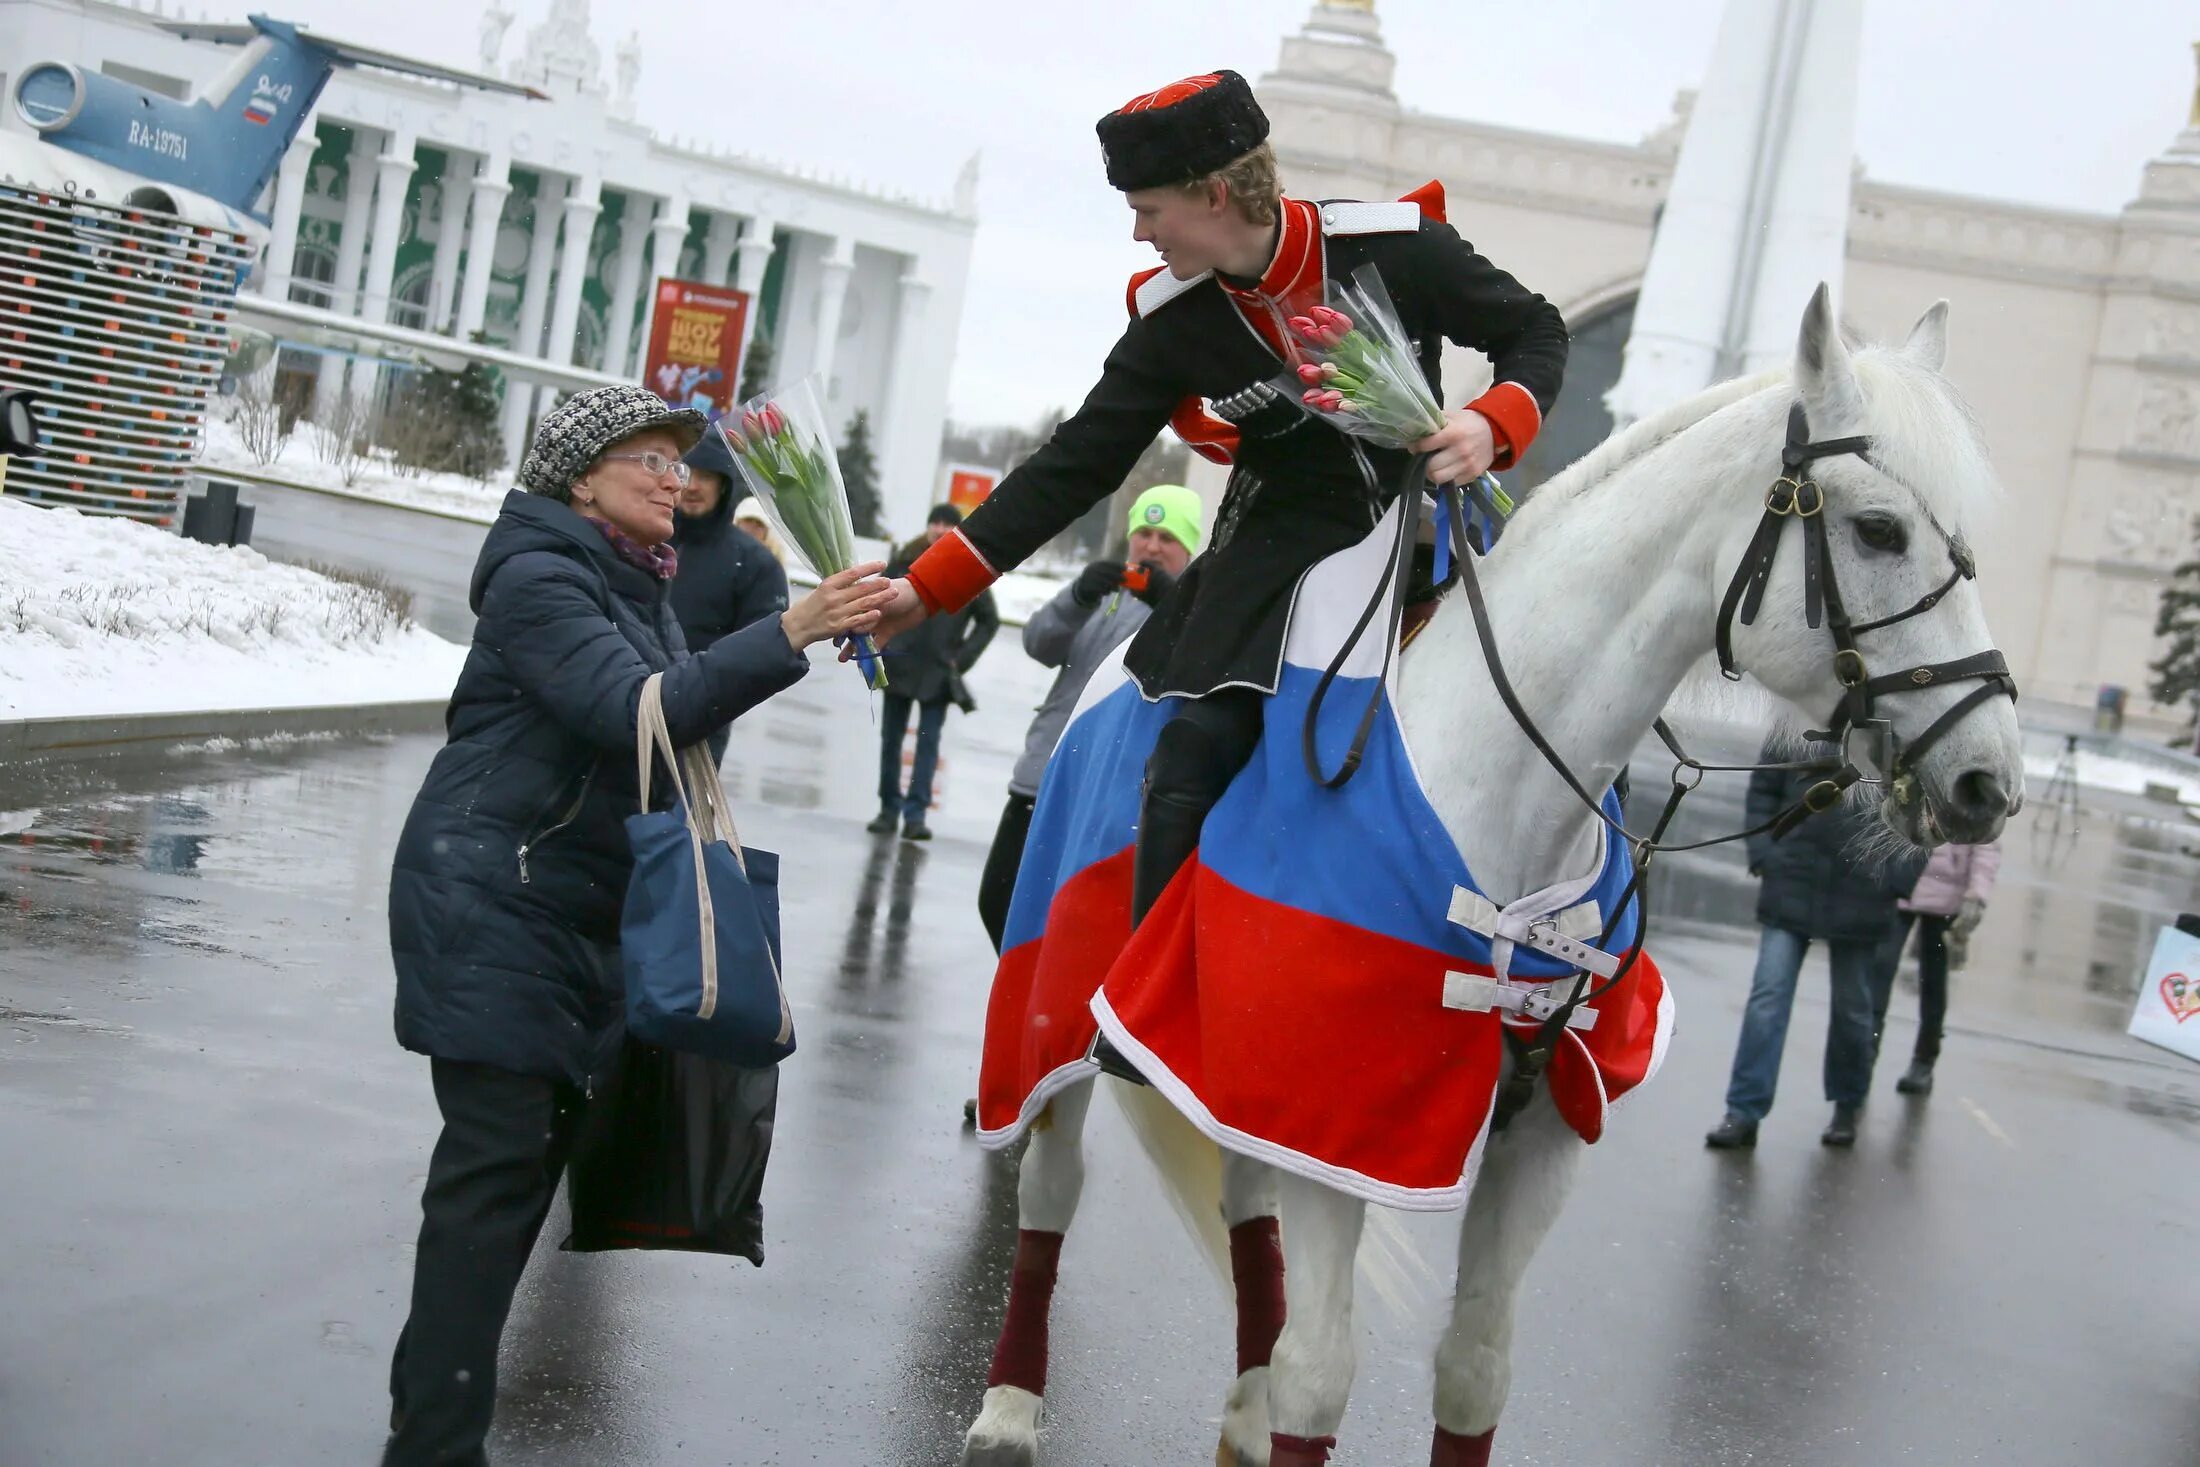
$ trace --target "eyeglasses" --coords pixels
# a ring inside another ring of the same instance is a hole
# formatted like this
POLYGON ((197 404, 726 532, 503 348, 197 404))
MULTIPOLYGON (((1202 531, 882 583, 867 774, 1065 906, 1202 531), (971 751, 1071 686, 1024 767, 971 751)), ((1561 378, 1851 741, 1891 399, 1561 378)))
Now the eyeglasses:
POLYGON ((660 477, 669 472, 677 484, 684 487, 690 483, 692 471, 688 464, 655 451, 637 453, 611 453, 602 455, 598 461, 629 461, 639 463, 651 475, 660 477))

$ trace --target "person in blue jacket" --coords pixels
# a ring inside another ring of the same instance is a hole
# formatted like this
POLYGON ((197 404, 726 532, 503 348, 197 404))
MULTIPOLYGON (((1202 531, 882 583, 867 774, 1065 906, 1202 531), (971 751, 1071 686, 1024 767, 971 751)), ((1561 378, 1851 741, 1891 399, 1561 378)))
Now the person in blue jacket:
MULTIPOLYGON (((428 1168, 409 1319, 395 1346, 387 1467, 485 1463, 501 1330, 591 1094, 607 1077, 621 1038, 620 915, 632 864, 623 819, 637 810, 636 709, 645 679, 662 672, 665 719, 677 745, 694 745, 805 675, 805 646, 872 626, 889 589, 866 564, 830 578, 792 608, 724 636, 691 658, 669 601, 675 504, 703 418, 635 386, 582 391, 547 415, 481 551, 470 589, 477 629, 446 714, 447 744, 434 758, 397 843, 388 902, 399 1043, 428 1057, 443 1128, 428 1168)), ((669 782, 656 783, 657 802, 670 805, 669 782)))

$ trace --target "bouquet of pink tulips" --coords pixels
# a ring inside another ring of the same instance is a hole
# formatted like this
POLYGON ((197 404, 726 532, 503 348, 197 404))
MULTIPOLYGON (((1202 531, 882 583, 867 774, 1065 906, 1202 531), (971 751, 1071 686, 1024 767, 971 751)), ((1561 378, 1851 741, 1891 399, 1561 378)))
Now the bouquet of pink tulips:
MULTIPOLYGON (((829 442, 814 376, 743 403, 737 424, 732 413, 719 420, 713 429, 723 437, 749 493, 758 498, 783 537, 821 579, 855 564, 851 514, 836 457, 829 442)), ((856 637, 856 662, 874 692, 887 686, 887 674, 875 644, 868 635, 856 637)))
MULTIPOLYGON (((1357 269, 1351 280, 1328 283, 1329 304, 1315 306, 1287 321, 1296 360, 1292 384, 1307 412, 1347 434, 1401 451, 1444 427, 1443 412, 1374 266, 1357 269)), ((1484 474, 1470 490, 1470 500, 1487 499, 1490 541, 1517 505, 1492 475, 1484 474)))

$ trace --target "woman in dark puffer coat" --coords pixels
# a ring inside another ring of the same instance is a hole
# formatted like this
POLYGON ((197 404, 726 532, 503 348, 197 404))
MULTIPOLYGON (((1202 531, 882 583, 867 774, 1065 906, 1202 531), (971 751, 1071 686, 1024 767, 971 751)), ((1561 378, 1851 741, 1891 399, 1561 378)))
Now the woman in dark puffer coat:
POLYGON ((389 897, 399 1043, 429 1057, 444 1127, 428 1170, 410 1316, 393 1360, 390 1465, 485 1463, 501 1330, 593 1086, 605 1076, 619 1044, 622 1006, 619 921, 632 860, 622 821, 637 810, 635 718, 643 682, 661 671, 665 716, 676 745, 695 744, 806 673, 805 645, 871 626, 889 590, 869 564, 829 579, 795 607, 729 635, 691 659, 668 601, 675 499, 703 419, 637 387, 580 392, 547 416, 481 552, 471 590, 478 627, 446 716, 448 742, 435 758, 398 842, 389 897))

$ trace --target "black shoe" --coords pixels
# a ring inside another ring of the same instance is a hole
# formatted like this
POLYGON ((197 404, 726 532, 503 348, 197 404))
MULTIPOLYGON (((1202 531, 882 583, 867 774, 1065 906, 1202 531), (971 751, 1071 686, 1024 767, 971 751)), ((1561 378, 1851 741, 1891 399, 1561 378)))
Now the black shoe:
POLYGON ((902 840, 919 842, 932 840, 932 833, 922 819, 911 819, 904 824, 901 834, 902 840))
POLYGON ((1706 1135, 1705 1144, 1708 1148, 1725 1150, 1754 1148, 1757 1140, 1758 1127, 1755 1123, 1730 1115, 1724 1118, 1720 1125, 1706 1135))
POLYGON ((896 810, 884 810, 866 825, 866 832, 877 835, 892 835, 900 823, 900 812, 896 810))
POLYGON ((1095 1036, 1089 1057, 1104 1073, 1121 1080, 1140 1085, 1150 1084, 1141 1072, 1103 1034, 1095 1036))
POLYGON ((1913 1060, 1905 1074, 1898 1079, 1895 1087, 1899 1093, 1911 1096, 1928 1096, 1933 1088, 1933 1061, 1913 1060))
POLYGON ((1821 1144, 1830 1147, 1850 1147, 1856 1143, 1858 1132, 1858 1114, 1856 1106, 1836 1105, 1832 1119, 1821 1135, 1821 1144))

